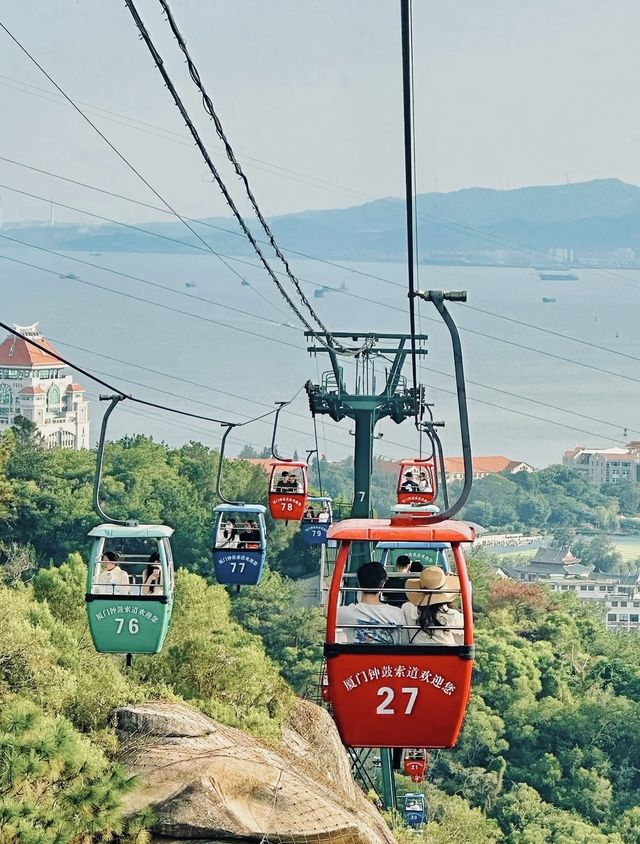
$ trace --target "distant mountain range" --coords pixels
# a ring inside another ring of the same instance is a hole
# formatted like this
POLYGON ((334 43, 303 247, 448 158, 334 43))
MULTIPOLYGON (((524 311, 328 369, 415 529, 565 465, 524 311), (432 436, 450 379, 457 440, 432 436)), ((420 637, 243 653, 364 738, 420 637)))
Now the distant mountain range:
MULTIPOLYGON (((471 188, 449 193, 428 193, 417 196, 418 243, 421 259, 470 261, 484 254, 487 264, 506 260, 501 251, 519 257, 523 263, 534 263, 536 254, 555 249, 573 249, 577 261, 623 249, 632 249, 640 254, 640 188, 613 178, 581 183, 502 190, 471 188)), ((405 201, 388 197, 350 208, 294 213, 271 218, 270 223, 282 247, 329 259, 381 261, 405 259, 405 201)), ((194 252, 193 246, 203 248, 194 235, 179 222, 138 224, 156 236, 132 228, 110 225, 64 225, 24 224, 4 227, 1 234, 51 249, 90 251, 194 252)), ((245 238, 237 235, 238 227, 231 218, 209 218, 193 226, 215 251, 228 255, 251 255, 251 250, 245 238)), ((250 221, 252 230, 260 237, 255 221, 250 221)))

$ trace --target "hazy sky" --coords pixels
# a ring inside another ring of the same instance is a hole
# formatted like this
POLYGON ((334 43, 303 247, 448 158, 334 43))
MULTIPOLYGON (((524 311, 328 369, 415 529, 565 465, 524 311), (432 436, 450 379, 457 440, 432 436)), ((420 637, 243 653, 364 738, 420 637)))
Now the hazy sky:
MULTIPOLYGON (((640 114, 634 97, 640 75, 640 6, 636 0, 415 0, 414 38, 416 63, 417 181, 419 191, 449 191, 472 185, 502 188, 613 176, 640 184, 640 114)), ((267 164, 245 163, 263 209, 267 214, 358 204, 368 198, 403 194, 399 0, 173 0, 174 12, 237 152, 267 164)), ((126 116, 125 124, 91 114, 103 131, 169 201, 186 214, 204 216, 225 213, 225 207, 192 144, 123 2, 112 0, 2 0, 0 18, 76 101, 126 116), (131 119, 169 130, 161 133, 132 127, 131 119)), ((57 94, 42 94, 52 86, 4 33, 0 32, 1 155, 156 204, 154 197, 57 94)), ((130 221, 164 216, 0 162, 0 183, 130 221)), ((156 0, 140 0, 139 8, 199 127, 213 145, 217 143, 156 0)), ((5 221, 47 217, 48 207, 1 188, 5 221)), ((57 219, 78 219, 77 215, 57 211, 57 219)))

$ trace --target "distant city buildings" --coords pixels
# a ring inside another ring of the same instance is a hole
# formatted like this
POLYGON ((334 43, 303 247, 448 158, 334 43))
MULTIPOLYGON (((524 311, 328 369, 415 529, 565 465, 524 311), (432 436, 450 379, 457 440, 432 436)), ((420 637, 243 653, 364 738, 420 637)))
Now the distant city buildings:
POLYGON ((535 583, 546 586, 555 592, 574 594, 582 600, 601 602, 607 629, 615 631, 635 630, 640 629, 640 574, 619 574, 595 571, 594 565, 585 565, 573 555, 569 547, 561 548, 540 548, 531 561, 513 566, 507 565, 497 565, 496 572, 497 576, 522 582, 535 583))
POLYGON ((571 469, 593 484, 613 484, 630 483, 635 484, 640 481, 640 442, 634 441, 624 448, 616 447, 600 449, 580 446, 565 451, 563 457, 563 465, 571 469))
POLYGON ((66 368, 54 355, 57 350, 42 336, 36 323, 30 326, 14 326, 21 334, 34 340, 49 351, 38 349, 20 338, 10 335, 0 344, 0 434, 14 424, 16 417, 21 416, 35 424, 47 447, 61 447, 78 450, 90 447, 89 405, 84 396, 85 389, 73 381, 73 376, 64 373, 66 368))

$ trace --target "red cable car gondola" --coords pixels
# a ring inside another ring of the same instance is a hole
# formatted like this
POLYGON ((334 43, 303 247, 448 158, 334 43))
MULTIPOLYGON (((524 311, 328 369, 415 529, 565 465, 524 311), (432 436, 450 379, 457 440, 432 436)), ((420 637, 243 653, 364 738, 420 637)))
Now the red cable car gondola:
POLYGON ((403 754, 403 768, 406 775, 410 777, 413 782, 423 782, 428 764, 428 755, 426 749, 422 748, 406 748, 403 754))
POLYGON ((269 488, 269 507, 272 518, 279 520, 294 521, 301 521, 307 506, 308 489, 307 466, 306 462, 292 461, 283 461, 273 463, 271 472, 269 488))
POLYGON ((416 458, 403 460, 400 463, 397 491, 397 501, 401 504, 417 504, 422 505, 431 504, 436 500, 438 493, 437 476, 434 461, 416 458))
POLYGON ((331 704, 337 727, 344 745, 354 747, 396 747, 447 748, 456 744, 470 697, 473 665, 474 643, 471 591, 462 544, 473 542, 475 531, 466 524, 451 520, 430 524, 426 514, 398 513, 389 520, 353 519, 334 524, 327 535, 340 543, 329 596, 325 650, 328 683, 324 695, 331 704), (399 541, 431 541, 451 543, 464 620, 462 645, 355 643, 344 642, 344 631, 337 629, 337 618, 341 595, 353 591, 353 584, 342 585, 352 542, 399 541))

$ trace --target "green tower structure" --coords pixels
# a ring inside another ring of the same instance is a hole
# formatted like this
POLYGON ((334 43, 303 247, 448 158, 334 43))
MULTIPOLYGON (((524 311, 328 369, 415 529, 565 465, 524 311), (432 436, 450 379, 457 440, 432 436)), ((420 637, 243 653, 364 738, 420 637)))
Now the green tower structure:
MULTIPOLYGON (((347 417, 355 421, 354 466, 354 493, 351 514, 352 518, 369 518, 373 515, 371 505, 371 481, 375 424, 388 417, 399 424, 409 418, 420 419, 424 403, 422 387, 409 387, 402 371, 407 356, 414 348, 416 355, 426 355, 427 351, 423 344, 428 340, 428 335, 417 335, 413 338, 407 334, 372 333, 337 333, 327 334, 306 332, 305 337, 317 339, 321 344, 307 347, 310 354, 328 353, 332 368, 322 375, 320 385, 307 382, 305 386, 312 415, 328 415, 337 422, 347 417), (332 338, 339 338, 344 346, 351 340, 355 363, 355 377, 351 392, 346 386, 343 369, 331 343, 332 338), (378 393, 375 363, 382 359, 388 364, 384 374, 384 385, 378 393)), ((396 798, 391 751, 382 748, 380 755, 384 805, 386 809, 396 809, 396 798)), ((349 567, 352 572, 371 557, 368 543, 354 543, 349 567)), ((351 750, 355 774, 364 765, 356 751, 351 750)))

